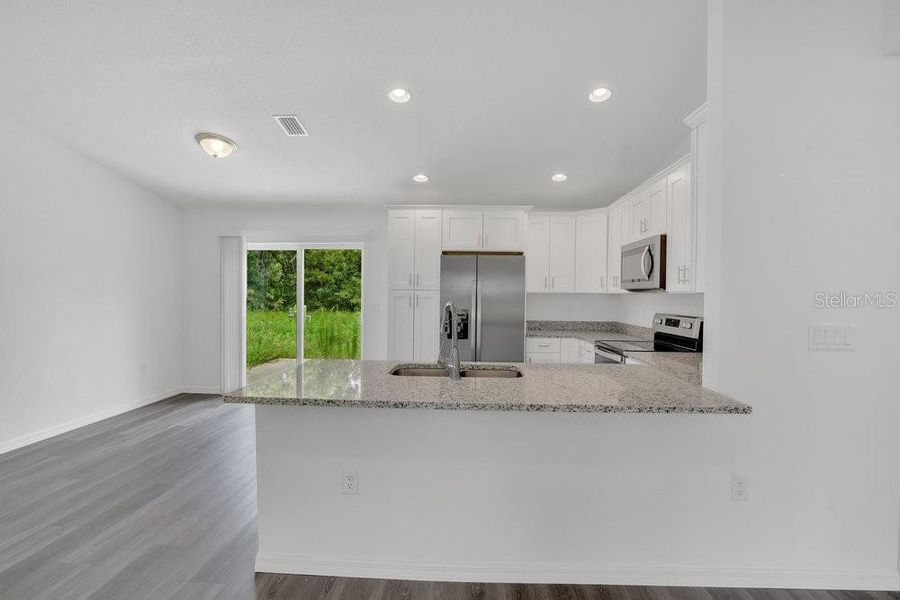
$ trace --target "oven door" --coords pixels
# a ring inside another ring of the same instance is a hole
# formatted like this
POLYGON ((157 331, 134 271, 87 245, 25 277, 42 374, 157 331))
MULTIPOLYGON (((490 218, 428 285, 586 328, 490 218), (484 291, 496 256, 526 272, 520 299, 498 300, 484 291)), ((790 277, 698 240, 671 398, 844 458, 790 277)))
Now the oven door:
POLYGON ((623 289, 635 291, 658 290, 665 290, 666 235, 658 235, 623 246, 621 256, 621 280, 623 289))
POLYGON ((595 346, 594 349, 594 364, 625 364, 626 360, 624 356, 595 346))

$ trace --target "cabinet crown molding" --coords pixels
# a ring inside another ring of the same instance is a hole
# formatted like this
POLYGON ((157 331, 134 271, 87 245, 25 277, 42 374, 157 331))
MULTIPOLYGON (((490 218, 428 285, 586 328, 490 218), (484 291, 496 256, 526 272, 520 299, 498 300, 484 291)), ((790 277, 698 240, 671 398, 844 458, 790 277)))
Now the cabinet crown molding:
POLYGON ((533 207, 529 205, 525 206, 486 205, 469 205, 447 204, 434 204, 430 205, 388 205, 384 208, 388 210, 471 210, 494 211, 519 211, 530 212, 533 207))
POLYGON ((708 103, 705 102, 683 120, 688 127, 692 129, 696 129, 701 124, 707 120, 709 111, 708 103))

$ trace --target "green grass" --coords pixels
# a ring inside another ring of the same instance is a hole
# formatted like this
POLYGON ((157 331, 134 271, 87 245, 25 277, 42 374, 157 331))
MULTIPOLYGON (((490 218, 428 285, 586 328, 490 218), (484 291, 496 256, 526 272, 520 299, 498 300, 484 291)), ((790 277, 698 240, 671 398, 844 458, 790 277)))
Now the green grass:
MULTIPOLYGON (((305 358, 360 358, 360 316, 358 312, 346 312, 322 310, 308 312, 304 329, 305 358)), ((284 311, 247 310, 247 368, 280 358, 296 358, 296 320, 294 316, 284 311)))

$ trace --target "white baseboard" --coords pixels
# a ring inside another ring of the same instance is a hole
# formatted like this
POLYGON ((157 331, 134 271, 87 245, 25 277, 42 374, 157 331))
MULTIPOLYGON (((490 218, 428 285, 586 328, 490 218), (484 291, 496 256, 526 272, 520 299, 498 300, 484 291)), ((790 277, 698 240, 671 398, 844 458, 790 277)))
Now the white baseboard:
POLYGON ((452 563, 340 557, 319 557, 258 553, 256 563, 256 572, 414 580, 518 583, 694 586, 699 587, 748 587, 873 590, 900 590, 900 573, 893 571, 784 569, 677 567, 610 566, 577 564, 452 563))
POLYGON ((182 393, 202 394, 221 395, 221 391, 218 387, 206 386, 187 386, 180 389, 182 393))
POLYGON ((119 405, 115 407, 21 436, 6 441, 0 442, 0 455, 97 422, 171 397, 183 393, 204 393, 219 394, 218 390, 209 392, 206 388, 196 390, 190 389, 176 388, 154 394, 139 400, 119 405))

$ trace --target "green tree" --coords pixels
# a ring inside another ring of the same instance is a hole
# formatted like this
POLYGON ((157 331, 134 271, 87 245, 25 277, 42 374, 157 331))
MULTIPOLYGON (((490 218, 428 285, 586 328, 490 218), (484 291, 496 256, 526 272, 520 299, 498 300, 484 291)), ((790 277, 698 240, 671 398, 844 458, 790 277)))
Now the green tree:
POLYGON ((353 249, 313 249, 304 251, 304 301, 308 311, 325 309, 337 311, 356 312, 360 311, 361 281, 361 251, 353 249))

